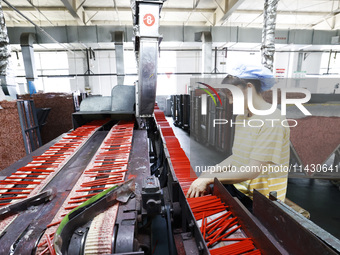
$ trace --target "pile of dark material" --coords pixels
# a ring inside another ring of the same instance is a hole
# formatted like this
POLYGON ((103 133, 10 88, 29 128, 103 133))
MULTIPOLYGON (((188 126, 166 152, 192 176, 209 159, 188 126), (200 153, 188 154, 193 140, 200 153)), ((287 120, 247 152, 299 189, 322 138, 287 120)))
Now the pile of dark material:
POLYGON ((290 139, 296 151, 304 166, 309 166, 312 164, 323 164, 331 155, 334 151, 340 144, 340 134, 339 130, 340 124, 340 117, 335 117, 312 116, 300 119, 297 119, 298 124, 296 127, 292 127, 291 130, 290 139))
POLYGON ((24 142, 23 139, 16 101, 1 101, 0 106, 4 109, 0 109, 0 117, 1 121, 0 130, 0 171, 7 167, 26 155, 24 142))
POLYGON ((39 93, 32 96, 28 95, 22 95, 17 97, 25 100, 33 99, 36 108, 51 108, 51 109, 46 121, 47 123, 42 128, 41 133, 42 143, 44 144, 52 140, 62 134, 69 131, 72 127, 72 116, 71 116, 74 111, 74 107, 73 98, 72 94, 56 93, 39 93))

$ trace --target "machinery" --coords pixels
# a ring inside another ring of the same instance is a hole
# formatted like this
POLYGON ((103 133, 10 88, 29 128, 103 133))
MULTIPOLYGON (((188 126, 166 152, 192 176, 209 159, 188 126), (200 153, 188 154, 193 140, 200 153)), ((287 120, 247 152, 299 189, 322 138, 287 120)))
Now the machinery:
POLYGON ((183 94, 181 95, 172 95, 171 98, 171 109, 173 120, 174 125, 183 129, 189 132, 190 130, 190 96, 188 95, 183 94))
POLYGON ((255 192, 254 199, 254 214, 249 213, 239 201, 231 196, 219 181, 215 180, 213 194, 199 199, 186 199, 185 195, 191 183, 196 177, 187 158, 163 113, 155 105, 155 97, 157 74, 157 60, 160 37, 158 30, 159 14, 164 1, 134 1, 132 6, 136 36, 135 45, 139 68, 139 80, 135 87, 119 85, 114 88, 112 97, 104 99, 96 97, 84 99, 80 107, 81 111, 73 115, 74 131, 54 140, 2 171, 3 178, 0 183, 0 254, 145 254, 330 254, 338 254, 340 250, 339 241, 307 220, 301 217, 272 197, 272 201, 255 192))

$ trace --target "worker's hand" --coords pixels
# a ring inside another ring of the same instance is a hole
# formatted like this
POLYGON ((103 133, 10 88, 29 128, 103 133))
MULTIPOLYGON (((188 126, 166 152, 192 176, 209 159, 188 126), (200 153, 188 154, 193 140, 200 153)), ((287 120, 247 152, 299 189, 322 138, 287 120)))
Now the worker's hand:
POLYGON ((188 191, 186 196, 187 198, 198 197, 204 195, 208 192, 209 187, 209 183, 210 185, 212 183, 211 178, 197 178, 191 185, 188 191))

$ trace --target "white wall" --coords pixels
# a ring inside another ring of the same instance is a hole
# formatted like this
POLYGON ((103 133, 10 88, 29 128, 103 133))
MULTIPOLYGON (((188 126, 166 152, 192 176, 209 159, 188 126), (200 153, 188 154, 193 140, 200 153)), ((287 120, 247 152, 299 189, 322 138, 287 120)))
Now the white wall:
MULTIPOLYGON (((111 90, 117 83, 117 76, 102 75, 104 76, 89 76, 91 77, 77 76, 71 80, 71 87, 72 91, 76 91, 85 92, 85 88, 89 86, 92 94, 99 94, 105 96, 111 95, 111 90)), ((114 51, 95 51, 95 60, 90 58, 90 70, 95 74, 105 74, 116 73, 116 60, 114 51)), ((84 74, 87 70, 87 64, 86 57, 85 53, 79 52, 73 54, 69 53, 68 57, 70 68, 70 73, 75 74, 84 74)))
MULTIPOLYGON (((285 74, 277 74, 277 76, 282 76, 289 79, 282 79, 278 78, 278 82, 275 86, 280 88, 287 87, 295 87, 306 88, 312 93, 332 93, 334 89, 334 86, 337 82, 333 79, 336 77, 325 76, 321 76, 326 70, 328 62, 329 53, 317 52, 303 53, 302 63, 300 72, 297 72, 299 53, 297 52, 277 52, 275 55, 275 60, 274 71, 279 68, 285 69, 285 74)), ((335 67, 331 70, 336 70, 337 66, 339 66, 335 62, 332 67, 335 67)), ((340 67, 340 60, 339 65, 340 67)))
MULTIPOLYGON (((258 52, 231 51, 228 51, 226 56, 224 51, 218 51, 217 58, 217 73, 224 73, 229 72, 236 66, 243 61, 250 64, 260 64, 260 53, 258 52)), ((179 51, 175 52, 177 57, 177 65, 176 69, 178 73, 201 73, 202 67, 201 51, 197 50, 198 51, 179 51)), ((178 75, 177 78, 176 94, 185 94, 189 92, 188 88, 190 85, 190 79, 194 76, 186 75, 178 75)), ((212 66, 212 72, 214 68, 215 54, 213 49, 212 57, 213 61, 212 66)), ((200 77, 209 77, 209 75, 199 76, 200 77)))
MULTIPOLYGON (((317 86, 309 84, 305 77, 313 77, 324 74, 327 69, 329 57, 329 53, 315 52, 305 54, 302 63, 302 73, 296 73, 298 60, 298 52, 276 52, 274 58, 274 75, 280 80, 276 87, 311 87, 312 92, 318 92, 329 93, 334 83, 329 81, 326 86, 324 82, 316 82, 317 86), (296 78, 299 76, 303 76, 298 83, 296 78)), ((165 74, 158 76, 157 95, 185 94, 189 92, 190 80, 191 77, 201 77, 203 76, 179 75, 174 75, 174 73, 193 73, 200 74, 202 69, 202 55, 200 49, 192 51, 161 51, 158 63, 158 71, 165 74)), ((85 92, 85 88, 89 85, 92 94, 100 94, 104 96, 109 96, 113 87, 117 85, 117 77, 112 75, 107 75, 103 76, 93 76, 89 77, 79 76, 72 78, 39 78, 37 84, 37 89, 47 92, 71 92, 76 91, 85 92)), ((78 51, 74 53, 58 52, 36 52, 35 55, 36 64, 39 75, 82 74, 86 72, 87 68, 85 52, 78 51)), ((237 65, 241 63, 250 64, 261 64, 261 55, 259 51, 250 52, 248 51, 233 51, 229 49, 227 53, 224 51, 218 51, 217 58, 217 68, 218 72, 223 73, 229 72, 237 65)), ((95 74, 108 74, 116 73, 116 59, 114 50, 98 51, 95 50, 96 60, 90 60, 91 71, 95 74)), ((131 85, 138 79, 138 75, 128 75, 137 73, 137 69, 134 50, 124 50, 125 70, 126 75, 124 84, 131 85)), ((14 64, 15 74, 23 76, 25 75, 21 52, 19 55, 19 59, 17 59, 16 54, 12 52, 12 60, 14 64)), ((340 72, 340 58, 333 53, 330 64, 330 73, 340 72)), ((16 81, 21 84, 26 83, 26 78, 17 78, 16 81)), ((212 56, 212 70, 214 67, 214 60, 215 54, 213 49, 212 56)), ((209 77, 208 74, 203 77, 209 77)))
POLYGON ((291 72, 289 62, 290 64, 291 53, 283 52, 276 52, 274 56, 274 60, 273 71, 275 76, 279 78, 287 78, 289 73, 291 72))
MULTIPOLYGON (((174 52, 176 56, 176 72, 181 73, 200 73, 202 69, 202 58, 201 60, 202 53, 199 51, 177 51, 179 52, 174 52)), ((176 78, 176 82, 175 93, 173 94, 187 94, 188 92, 188 88, 190 85, 190 81, 191 75, 178 75, 176 78)))
POLYGON ((321 61, 323 53, 317 52, 313 52, 311 53, 306 53, 304 56, 304 58, 302 64, 302 70, 306 70, 306 73, 312 75, 316 74, 320 74, 320 69, 321 61))
MULTIPOLYGON (((68 75, 70 71, 69 66, 67 52, 50 52, 34 52, 35 66, 37 70, 37 75, 68 75)), ((35 82, 35 86, 37 91, 52 92, 71 92, 70 78, 66 78, 52 77, 49 78, 45 77, 39 77, 35 82)), ((11 60, 12 64, 11 67, 15 76, 23 76, 15 78, 19 88, 17 93, 22 94, 28 93, 26 86, 27 82, 25 76, 25 72, 22 53, 20 51, 17 56, 16 52, 11 52, 11 60)))

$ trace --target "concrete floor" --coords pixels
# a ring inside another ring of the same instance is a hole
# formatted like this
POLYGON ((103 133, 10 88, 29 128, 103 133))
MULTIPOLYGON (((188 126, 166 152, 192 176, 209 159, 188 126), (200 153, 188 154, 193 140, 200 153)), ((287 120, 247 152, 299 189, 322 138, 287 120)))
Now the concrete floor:
MULTIPOLYGON (((340 189, 329 182, 328 180, 310 179, 303 178, 304 175, 300 175, 302 178, 289 178, 287 196, 290 200, 298 204, 310 213, 312 221, 339 239, 340 239, 340 189)), ((175 127, 172 125, 176 136, 179 140, 183 149, 189 158, 192 165, 214 165, 222 161, 225 157, 219 153, 206 147, 190 138, 188 134, 180 128, 175 127)), ((170 123, 172 123, 172 118, 167 118, 170 123)))
POLYGON ((309 212, 311 216, 311 220, 322 228, 330 233, 339 239, 340 239, 340 189, 327 180, 314 179, 298 178, 289 178, 288 185, 287 197, 291 200, 299 205, 305 209, 309 212))

